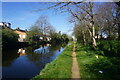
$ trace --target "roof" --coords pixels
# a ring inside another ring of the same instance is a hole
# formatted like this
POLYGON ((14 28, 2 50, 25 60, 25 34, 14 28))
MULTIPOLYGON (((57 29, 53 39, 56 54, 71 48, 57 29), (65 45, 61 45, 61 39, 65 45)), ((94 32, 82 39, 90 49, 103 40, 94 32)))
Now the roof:
POLYGON ((16 31, 25 32, 26 32, 26 30, 16 29, 15 28, 16 31))
POLYGON ((19 28, 17 28, 13 31, 16 31, 25 32, 25 33, 29 31, 25 30, 23 30, 18 27, 19 28))

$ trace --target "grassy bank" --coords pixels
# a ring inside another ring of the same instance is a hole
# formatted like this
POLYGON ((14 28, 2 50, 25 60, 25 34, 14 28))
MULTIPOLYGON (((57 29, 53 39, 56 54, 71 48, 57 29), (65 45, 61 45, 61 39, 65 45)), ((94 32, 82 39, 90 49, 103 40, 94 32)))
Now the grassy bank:
MULTIPOLYGON (((77 43, 76 45, 77 49, 76 48, 77 59, 79 64, 80 70, 80 75, 83 80, 90 80, 88 79, 94 80, 94 79, 96 80, 97 77, 97 79, 108 80, 115 80, 120 79, 119 75, 120 73, 120 59, 118 55, 118 57, 116 56, 106 56, 106 54, 104 51, 98 47, 99 48, 95 51, 94 52, 90 46, 83 46, 77 43)), ((111 54, 110 55, 114 53, 112 52, 111 52, 107 53, 107 54, 111 54)), ((105 45, 106 43, 106 41, 105 43, 104 45, 107 46, 105 45)), ((107 47, 109 47, 108 45, 107 47)), ((113 49, 112 51, 114 51, 113 49)))
POLYGON ((70 45, 65 47, 65 50, 53 61, 45 66, 45 68, 40 72, 41 73, 32 79, 35 80, 33 79, 47 78, 70 78, 71 77, 71 73, 72 61, 72 55, 71 57, 73 48, 73 43, 70 45))

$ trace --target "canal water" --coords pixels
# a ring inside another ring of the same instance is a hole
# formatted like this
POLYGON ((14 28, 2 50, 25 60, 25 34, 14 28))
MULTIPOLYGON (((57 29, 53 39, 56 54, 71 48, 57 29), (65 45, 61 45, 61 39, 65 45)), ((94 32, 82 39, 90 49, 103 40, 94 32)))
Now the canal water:
POLYGON ((3 80, 5 78, 31 78, 39 74, 41 70, 45 67, 46 64, 51 62, 52 61, 60 54, 61 54, 64 49, 64 48, 66 45, 67 44, 63 44, 55 45, 48 44, 44 45, 41 45, 38 47, 39 46, 35 47, 27 47, 14 50, 10 50, 4 51, 2 53, 2 76, 3 80))

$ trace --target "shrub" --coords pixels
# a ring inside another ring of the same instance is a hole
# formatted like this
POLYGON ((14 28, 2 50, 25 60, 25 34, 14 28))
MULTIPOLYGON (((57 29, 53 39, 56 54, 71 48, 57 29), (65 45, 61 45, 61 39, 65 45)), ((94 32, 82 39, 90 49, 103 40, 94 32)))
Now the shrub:
POLYGON ((119 54, 120 50, 119 48, 120 44, 120 41, 117 41, 113 40, 115 41, 110 40, 112 41, 108 41, 102 40, 104 41, 99 41, 98 48, 98 49, 103 51, 105 55, 105 56, 112 57, 119 57, 120 56, 120 52, 119 54))
POLYGON ((18 38, 19 36, 11 30, 6 28, 7 29, 3 29, 2 32, 2 42, 3 48, 5 48, 12 45, 16 44, 18 42, 18 38))

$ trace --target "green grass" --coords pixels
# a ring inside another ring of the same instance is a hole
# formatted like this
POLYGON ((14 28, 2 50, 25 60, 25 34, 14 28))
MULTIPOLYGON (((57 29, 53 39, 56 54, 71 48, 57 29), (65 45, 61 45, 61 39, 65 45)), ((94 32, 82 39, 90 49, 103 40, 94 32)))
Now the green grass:
POLYGON ((120 76, 120 58, 116 57, 107 57, 103 55, 100 54, 104 54, 104 52, 100 50, 101 51, 94 51, 88 46, 83 46, 77 43, 76 45, 77 49, 76 48, 77 59, 79 64, 80 70, 80 75, 83 80, 86 80, 93 79, 91 80, 96 79, 94 80, 98 79, 113 80, 120 79, 119 74, 120 76), (98 59, 95 57, 98 56, 98 59), (102 72, 102 73, 99 72, 103 71, 102 72))
POLYGON ((73 48, 73 43, 70 45, 65 47, 65 49, 62 53, 62 54, 59 55, 55 60, 50 63, 48 63, 45 67, 40 73, 40 74, 34 77, 33 79, 48 78, 71 78, 71 74, 72 60, 72 55, 71 57, 73 48))
MULTIPOLYGON (((83 80, 114 80, 120 80, 120 61, 119 52, 118 52, 119 50, 117 45, 119 45, 117 41, 116 43, 114 40, 114 45, 111 41, 111 44, 113 44, 112 49, 113 50, 109 51, 109 45, 108 43, 106 48, 106 42, 102 42, 102 44, 98 44, 98 46, 97 50, 93 50, 90 46, 82 46, 82 45, 77 43, 76 46, 76 53, 79 66, 80 70, 80 76, 82 79, 83 80), (111 55, 109 57, 109 54, 113 54, 111 55), (107 53, 105 52, 106 50, 107 52, 107 53), (97 57, 98 55, 98 59, 97 57), (116 55, 113 55, 114 54, 116 55)), ((71 78, 72 57, 73 43, 71 45, 66 47, 62 54, 61 54, 53 61, 45 66, 45 67, 40 73, 40 75, 38 75, 32 79, 36 79, 53 78, 53 79, 60 78, 71 78)))

